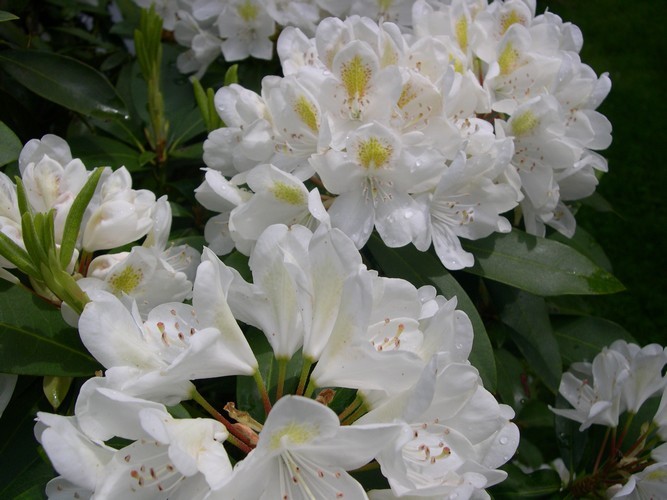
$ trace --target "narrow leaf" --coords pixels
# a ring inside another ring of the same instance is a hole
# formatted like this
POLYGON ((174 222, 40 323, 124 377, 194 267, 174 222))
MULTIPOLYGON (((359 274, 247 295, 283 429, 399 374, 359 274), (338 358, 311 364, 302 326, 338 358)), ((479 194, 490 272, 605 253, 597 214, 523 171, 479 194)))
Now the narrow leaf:
POLYGON ((238 64, 234 64, 228 68, 225 74, 223 86, 228 86, 232 84, 238 83, 238 64))
POLYGON ((19 17, 9 12, 5 11, 0 11, 0 22, 10 21, 19 19, 19 17))
POLYGON ((22 148, 21 142, 14 133, 4 122, 0 121, 0 167, 18 159, 22 148))
POLYGON ((0 372, 28 375, 90 376, 101 366, 86 350, 79 338, 77 331, 66 324, 62 318, 59 310, 21 288, 0 282, 0 372))
POLYGON ((606 294, 620 292, 625 288, 615 277, 572 248, 560 243, 531 235, 515 229, 511 233, 503 234, 497 233, 483 239, 463 242, 463 247, 475 255, 475 265, 465 270, 471 273, 513 286, 534 294, 545 296, 575 294, 606 294))
POLYGON ((443 295, 449 299, 456 296, 457 300, 457 308, 465 312, 471 321, 474 333, 473 347, 470 357, 471 363, 478 369, 487 389, 494 392, 496 385, 496 367, 492 348, 482 320, 475 306, 469 297, 453 276, 444 268, 438 259, 429 253, 423 253, 410 246, 399 248, 387 248, 378 237, 373 235, 367 244, 373 256, 387 275, 408 280, 415 286, 432 285, 443 295))
POLYGON ((78 194, 73 203, 67 216, 64 228, 60 251, 60 264, 63 269, 67 268, 71 260, 78 237, 80 228, 85 211, 93 196, 101 175, 104 169, 98 167, 90 175, 86 183, 78 194))
POLYGON ((27 252, 19 246, 4 233, 0 232, 0 255, 1 255, 8 260, 22 272, 27 275, 39 279, 39 272, 34 266, 27 252))
POLYGON ((84 115, 122 117, 126 115, 125 105, 107 78, 93 68, 75 59, 53 53, 33 50, 8 50, 0 53, 0 65, 18 82, 33 92, 48 100, 84 115))

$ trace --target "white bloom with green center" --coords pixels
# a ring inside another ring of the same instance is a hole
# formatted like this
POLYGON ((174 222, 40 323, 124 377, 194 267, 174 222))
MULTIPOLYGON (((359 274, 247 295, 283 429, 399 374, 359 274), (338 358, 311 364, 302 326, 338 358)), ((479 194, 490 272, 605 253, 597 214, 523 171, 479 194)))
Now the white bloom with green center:
POLYGON ((246 180, 248 187, 255 193, 246 202, 233 209, 229 218, 229 225, 230 235, 239 251, 248 255, 258 238, 266 228, 273 224, 284 224, 288 226, 299 224, 314 230, 320 224, 315 215, 326 212, 322 204, 319 191, 315 188, 311 195, 303 183, 295 176, 280 170, 272 165, 267 164, 258 166, 249 172, 246 180))
POLYGON ((264 3, 257 0, 233 0, 225 3, 219 16, 217 22, 220 37, 226 39, 221 45, 221 49, 226 61, 235 61, 244 59, 250 56, 259 59, 271 60, 273 45, 269 37, 273 35, 275 30, 275 23, 266 10, 264 3))
POLYGON ((363 248, 375 226, 386 245, 392 247, 399 247, 410 243, 416 236, 425 232, 426 216, 408 192, 412 186, 422 181, 422 176, 430 177, 428 169, 420 169, 419 161, 403 148, 401 138, 390 129, 374 121, 362 126, 349 135, 343 152, 334 150, 311 158, 311 163, 329 191, 338 195, 329 210, 332 226, 340 229, 352 239, 358 248, 363 248))
POLYGON ((251 498, 261 500, 277 498, 302 499, 334 499, 338 498, 355 499, 367 499, 364 489, 347 471, 357 469, 370 461, 386 446, 395 441, 401 426, 393 424, 376 424, 353 426, 341 426, 337 415, 330 409, 318 402, 298 396, 285 396, 274 405, 260 433, 257 447, 243 460, 237 463, 230 479, 220 490, 212 492, 209 498, 230 500, 251 498))

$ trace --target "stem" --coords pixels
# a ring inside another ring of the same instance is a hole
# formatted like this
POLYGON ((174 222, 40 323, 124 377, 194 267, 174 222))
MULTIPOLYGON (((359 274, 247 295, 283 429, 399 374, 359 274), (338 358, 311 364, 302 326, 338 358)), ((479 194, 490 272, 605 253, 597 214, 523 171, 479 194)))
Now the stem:
POLYGON ((283 396, 287 367, 289 360, 286 358, 281 357, 276 359, 278 364, 278 376, 276 390, 275 401, 277 401, 283 396))
POLYGON ((362 398, 356 393, 354 400, 343 410, 339 416, 339 420, 342 421, 354 412, 363 402, 362 398))
POLYGON ((356 408, 352 414, 347 417, 342 421, 341 420, 341 425, 350 425, 357 420, 362 416, 367 413, 367 409, 362 399, 362 403, 356 408))
POLYGON ((192 395, 192 399, 205 409, 209 414, 225 426, 229 434, 228 438, 229 442, 244 452, 248 454, 252 449, 245 441, 233 424, 220 413, 195 389, 192 395))
POLYGON ((635 414, 636 413, 629 413, 629 415, 627 419, 620 437, 619 438, 615 445, 618 450, 621 446, 625 437, 626 437, 627 433, 634 418, 635 414))
POLYGON ((85 277, 87 273, 88 269, 93 257, 93 252, 89 252, 85 250, 82 250, 80 255, 78 273, 85 277))
POLYGON ((254 379, 257 386, 262 399, 263 404, 266 416, 268 415, 272 407, 266 387, 258 368, 253 375, 253 379, 254 379))
POLYGON ((596 474, 598 470, 604 449, 606 448, 606 444, 609 437, 610 432, 611 428, 607 428, 603 441, 598 454, 594 465, 593 474, 596 474))
POLYGON ((302 368, 298 385, 296 392, 297 395, 303 395, 310 372, 310 369, 313 363, 313 361, 307 358, 304 358, 302 368))
POLYGON ((315 389, 317 388, 317 386, 312 379, 310 379, 306 387, 305 391, 303 395, 306 397, 311 398, 315 389))

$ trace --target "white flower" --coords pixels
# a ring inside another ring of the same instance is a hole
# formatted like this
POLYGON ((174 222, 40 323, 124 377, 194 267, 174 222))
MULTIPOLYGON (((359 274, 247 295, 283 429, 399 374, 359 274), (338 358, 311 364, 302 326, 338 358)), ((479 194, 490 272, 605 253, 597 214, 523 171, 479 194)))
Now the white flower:
MULTIPOLYGON (((174 404, 190 396, 193 388, 190 380, 223 376, 240 373, 251 374, 256 368, 256 362, 246 343, 239 349, 234 342, 238 337, 230 327, 237 326, 235 322, 224 316, 224 297, 214 294, 202 301, 195 285, 193 303, 208 306, 201 308, 202 326, 192 306, 178 303, 163 304, 149 312, 146 322, 141 320, 135 305, 129 310, 114 296, 100 290, 91 296, 92 301, 87 304, 79 320, 79 333, 85 346, 107 370, 107 377, 118 381, 114 384, 133 396, 149 398, 151 393, 158 400, 167 404, 174 404)), ((215 275, 206 278, 215 280, 215 275)))
POLYGON ((153 208, 156 202, 155 195, 146 189, 138 190, 132 189, 132 178, 124 166, 113 172, 107 169, 100 180, 95 194, 86 210, 82 227, 82 245, 85 251, 92 252, 98 250, 114 248, 134 241, 146 235, 151 228, 153 222, 151 217, 153 208))
POLYGON ((324 405, 309 399, 297 396, 285 396, 274 405, 260 433, 257 447, 243 460, 238 463, 228 483, 209 497, 217 499, 242 499, 249 498, 267 500, 271 498, 338 498, 365 499, 366 495, 362 486, 346 471, 355 469, 367 463, 388 443, 395 439, 400 427, 392 424, 374 424, 354 426, 341 426, 335 413, 324 405))
POLYGON ((232 0, 225 3, 217 21, 220 37, 227 39, 220 45, 224 56, 227 61, 241 60, 250 56, 260 59, 271 59, 273 46, 269 38, 275 32, 275 25, 273 20, 268 14, 262 2, 255 0, 232 0))
POLYGON ((610 492, 614 495, 610 498, 621 498, 631 500, 657 499, 667 497, 667 463, 662 462, 647 466, 642 472, 631 475, 626 483, 619 489, 615 487, 610 488, 610 492))
POLYGON ((622 392, 622 406, 635 414, 646 400, 661 392, 665 386, 667 380, 663 375, 663 369, 667 361, 667 352, 664 347, 657 344, 651 344, 643 347, 621 340, 617 340, 610 345, 608 349, 616 351, 623 355, 627 361, 629 366, 628 379, 624 382, 622 392))
POLYGON ((519 436, 517 427, 508 420, 515 415, 509 406, 498 404, 492 395, 483 388, 477 371, 471 365, 448 361, 447 355, 437 354, 426 367, 419 381, 411 388, 397 395, 376 403, 371 411, 360 419, 359 423, 391 421, 395 419, 406 422, 403 439, 386 448, 377 458, 395 496, 413 495, 443 498, 454 494, 458 499, 481 495, 483 489, 503 480, 507 474, 496 469, 509 460, 518 446, 519 436))
POLYGON ((624 410, 621 400, 623 388, 630 375, 629 363, 623 355, 614 350, 605 348, 594 359, 592 364, 588 363, 575 363, 571 366, 569 371, 563 374, 559 388, 559 393, 575 408, 571 409, 563 409, 549 408, 556 414, 581 423, 580 430, 583 431, 593 424, 599 424, 613 427, 617 426, 620 413, 624 410))

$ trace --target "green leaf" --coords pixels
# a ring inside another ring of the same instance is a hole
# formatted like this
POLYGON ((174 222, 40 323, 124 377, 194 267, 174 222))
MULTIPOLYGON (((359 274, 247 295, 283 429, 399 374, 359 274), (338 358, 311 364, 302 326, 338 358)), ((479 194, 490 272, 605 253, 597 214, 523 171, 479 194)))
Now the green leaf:
POLYGON ((24 375, 90 376, 100 368, 99 364, 87 351, 81 342, 76 330, 65 323, 57 309, 22 288, 4 283, 0 283, 0 372, 24 375))
POLYGON ((18 159, 23 146, 21 142, 11 129, 4 123, 0 120, 0 167, 18 159))
POLYGON ((615 340, 622 339, 633 343, 637 343, 633 336, 621 326, 611 321, 596 317, 577 317, 575 318, 559 318, 554 321, 554 332, 559 345, 562 358, 567 365, 577 361, 592 361, 595 356, 600 353, 603 347, 608 346, 615 340))
POLYGON ((67 395, 69 391, 73 378, 71 377, 49 376, 45 376, 43 380, 43 390, 44 394, 54 410, 54 411, 58 409, 67 395))
POLYGON ((140 171, 146 161, 142 160, 140 152, 124 143, 107 137, 94 135, 74 137, 68 140, 73 153, 77 157, 89 168, 108 166, 115 170, 124 165, 130 173, 140 171))
POLYGON ((40 380, 24 380, 20 378, 10 404, 6 409, 2 417, 2 426, 0 426, 0 498, 6 499, 27 498, 46 498, 43 494, 46 483, 56 475, 50 465, 43 460, 39 453, 39 446, 34 436, 35 418, 36 411, 40 409, 38 403, 44 399, 40 389, 40 380), (27 387, 19 388, 27 382, 31 383, 27 387), (33 496, 39 492, 42 496, 33 496))
POLYGON ((93 68, 75 59, 57 54, 32 50, 8 50, 0 52, 0 66, 22 85, 44 98, 84 115, 99 116, 110 116, 122 118, 126 115, 125 105, 107 78, 93 68))
POLYGON ((475 255, 475 265, 464 270, 468 272, 522 289, 533 294, 545 296, 576 294, 606 294, 620 292, 625 288, 616 278, 575 250, 561 243, 534 236, 515 229, 510 233, 504 234, 496 233, 484 239, 462 242, 464 249, 475 255))
POLYGON ((5 11, 0 11, 0 22, 10 21, 19 19, 19 17, 9 12, 5 11))
POLYGON ((28 253, 24 249, 19 246, 4 233, 0 232, 0 255, 7 259, 23 273, 37 279, 40 277, 40 272, 34 266, 28 253))
POLYGON ((559 476, 556 471, 547 469, 540 470, 527 474, 522 471, 515 465, 508 464, 502 468, 509 473, 508 478, 501 483, 491 488, 489 492, 494 499, 536 498, 544 498, 549 495, 553 495, 559 492, 561 487, 561 481, 559 476))
POLYGON ((91 173, 86 183, 78 194, 73 202, 65 222, 60 252, 60 264, 65 270, 72 259, 73 253, 78 237, 80 228, 85 211, 93 196, 100 178, 103 172, 103 168, 98 168, 91 173))
POLYGON ((548 239, 562 243, 576 250, 583 255, 588 258, 597 265, 608 272, 612 271, 611 263, 609 259, 602 248, 593 237, 592 235, 579 226, 578 226, 574 235, 572 238, 568 238, 557 232, 550 235, 548 239))
POLYGON ((490 288, 496 302, 500 307, 500 317, 502 322, 514 330, 514 334, 511 339, 521 352, 531 367, 550 390, 555 393, 559 385, 562 372, 562 368, 559 347, 552 330, 545 301, 543 298, 515 289, 497 285, 490 288))
POLYGON ((228 68, 225 74, 224 81, 224 86, 228 86, 232 84, 238 84, 239 79, 238 78, 238 64, 234 64, 228 68))
POLYGON ((431 254, 420 252, 411 246, 400 248, 389 248, 374 234, 368 242, 368 247, 383 271, 389 276, 401 278, 411 282, 415 286, 432 285, 447 298, 457 297, 457 308, 465 312, 471 321, 474 333, 473 346, 469 360, 478 369, 487 389, 493 392, 496 386, 496 366, 492 348, 482 320, 474 304, 453 276, 444 268, 439 260, 431 254))
POLYGON ((495 358, 498 376, 497 391, 502 402, 513 407, 517 414, 525 402, 527 395, 522 383, 522 378, 525 374, 522 364, 515 356, 505 349, 500 348, 495 351, 495 358))

